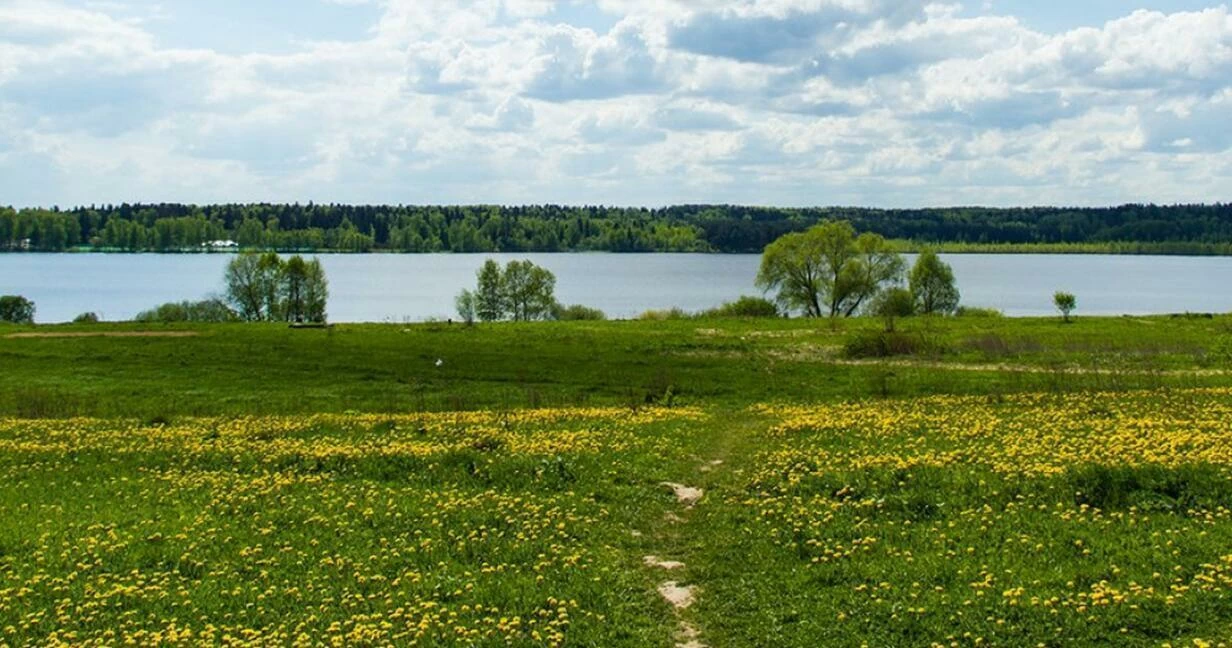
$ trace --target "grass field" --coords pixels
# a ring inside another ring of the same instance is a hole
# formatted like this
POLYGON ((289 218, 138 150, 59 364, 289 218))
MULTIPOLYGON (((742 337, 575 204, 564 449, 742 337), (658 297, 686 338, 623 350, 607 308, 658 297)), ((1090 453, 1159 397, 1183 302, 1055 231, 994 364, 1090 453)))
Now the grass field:
POLYGON ((866 357, 855 342, 876 334, 879 322, 685 321, 462 326, 345 326, 320 332, 242 325, 154 329, 120 325, 0 329, 0 645, 184 645, 931 646, 1023 645, 1198 646, 1232 641, 1232 317, 1057 319, 923 319, 900 325, 911 352, 893 357, 866 357), (180 337, 115 335, 171 331, 180 337))

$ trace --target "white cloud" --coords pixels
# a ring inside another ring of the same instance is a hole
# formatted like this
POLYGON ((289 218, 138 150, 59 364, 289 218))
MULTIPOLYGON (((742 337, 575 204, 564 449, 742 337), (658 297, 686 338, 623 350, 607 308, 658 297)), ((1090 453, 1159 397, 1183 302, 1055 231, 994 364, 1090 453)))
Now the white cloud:
POLYGON ((1232 132, 1224 124, 1232 104, 1232 16, 1224 5, 1190 13, 1135 12, 1113 21, 1053 34, 1035 32, 1011 16, 968 17, 956 5, 885 0, 602 0, 592 4, 539 0, 328 0, 334 4, 379 6, 382 16, 365 39, 349 41, 304 40, 290 53, 238 53, 176 47, 159 20, 132 20, 132 8, 110 3, 13 0, 0 6, 0 203, 53 204, 148 200, 328 200, 412 202, 745 202, 799 204, 1101 203, 1126 201, 1225 200, 1232 181, 1232 132), (580 11, 593 13, 579 25, 565 19, 580 11))

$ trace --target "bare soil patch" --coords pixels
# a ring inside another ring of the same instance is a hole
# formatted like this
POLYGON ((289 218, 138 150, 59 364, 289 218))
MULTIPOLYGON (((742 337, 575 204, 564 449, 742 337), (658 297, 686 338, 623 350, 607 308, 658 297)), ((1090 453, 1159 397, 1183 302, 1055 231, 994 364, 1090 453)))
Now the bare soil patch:
POLYGON ((684 568, 685 564, 678 561, 664 560, 654 555, 648 555, 643 558, 644 564, 649 567, 664 569, 670 571, 684 568))
POLYGON ((699 642, 700 631, 696 628, 687 622, 680 622, 677 637, 677 648, 706 648, 706 644, 699 642))
POLYGON ((680 484, 664 482, 661 485, 671 488, 679 503, 690 508, 694 506, 704 495, 704 491, 699 488, 690 487, 680 484))
POLYGON ((658 591, 663 598, 676 609, 680 610, 687 609, 695 602, 696 590, 693 586, 681 586, 675 581, 670 581, 662 584, 658 587, 658 591))

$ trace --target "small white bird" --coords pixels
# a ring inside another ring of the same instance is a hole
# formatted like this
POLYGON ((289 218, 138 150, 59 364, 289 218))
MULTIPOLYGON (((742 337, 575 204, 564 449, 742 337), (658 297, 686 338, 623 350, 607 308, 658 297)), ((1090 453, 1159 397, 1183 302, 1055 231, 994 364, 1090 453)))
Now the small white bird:
POLYGON ((435 366, 439 368, 439 367, 443 366, 444 362, 443 359, 438 358, 435 363, 435 366))

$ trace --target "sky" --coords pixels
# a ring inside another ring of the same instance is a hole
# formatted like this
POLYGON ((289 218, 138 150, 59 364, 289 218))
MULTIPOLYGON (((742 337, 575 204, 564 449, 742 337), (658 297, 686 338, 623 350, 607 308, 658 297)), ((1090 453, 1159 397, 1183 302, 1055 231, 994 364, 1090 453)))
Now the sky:
POLYGON ((428 204, 595 204, 647 206, 687 203, 730 203, 789 206, 842 205, 885 207, 1084 205, 1232 201, 1232 16, 1228 5, 1198 0, 990 0, 959 3, 906 0, 296 0, 0 0, 0 206, 65 206, 127 202, 308 202, 428 204))

